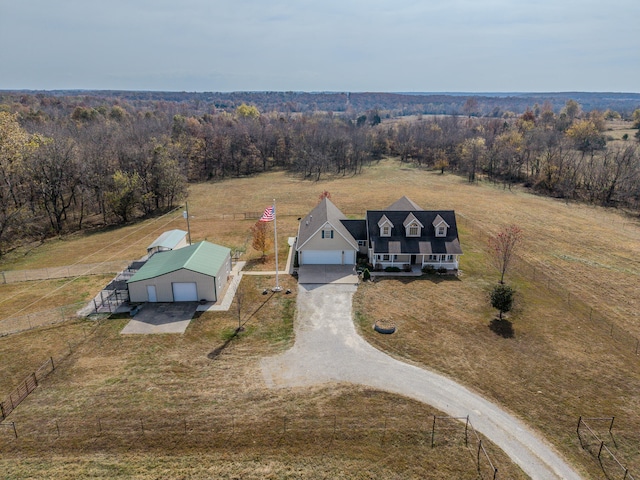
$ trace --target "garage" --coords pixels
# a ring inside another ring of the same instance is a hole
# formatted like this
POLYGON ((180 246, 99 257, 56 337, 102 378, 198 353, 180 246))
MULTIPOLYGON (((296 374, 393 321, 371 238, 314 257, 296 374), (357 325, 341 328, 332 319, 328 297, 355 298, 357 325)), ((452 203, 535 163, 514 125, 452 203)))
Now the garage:
POLYGON ((230 249, 204 241, 189 246, 167 251, 161 251, 154 254, 127 282, 129 293, 130 302, 135 303, 150 302, 154 303, 177 302, 196 302, 200 301, 215 302, 223 291, 228 281, 232 266, 231 262, 230 249))
POLYGON ((352 250, 343 251, 331 250, 327 251, 317 250, 305 250, 303 253, 303 263, 307 265, 316 264, 331 264, 338 265, 345 264, 349 265, 355 263, 355 252, 352 250))
POLYGON ((179 283, 172 283, 173 297, 174 302, 183 302, 198 301, 197 283, 193 282, 183 282, 179 283))

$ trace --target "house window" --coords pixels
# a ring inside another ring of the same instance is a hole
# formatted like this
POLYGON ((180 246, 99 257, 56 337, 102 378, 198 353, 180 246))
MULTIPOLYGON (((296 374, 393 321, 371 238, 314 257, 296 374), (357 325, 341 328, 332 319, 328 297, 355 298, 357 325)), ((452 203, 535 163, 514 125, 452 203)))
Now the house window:
POLYGON ((436 236, 438 237, 442 237, 446 236, 446 226, 442 225, 441 225, 437 227, 436 232, 436 236))
POLYGON ((451 262, 452 260, 453 262, 453 255, 448 255, 447 257, 447 261, 451 262))
POLYGON ((381 228, 381 236, 390 236, 390 227, 387 225, 386 225, 381 228))
POLYGON ((366 246, 366 240, 358 240, 358 245, 359 247, 363 247, 366 246))
POLYGON ((429 261, 437 261, 438 259, 438 255, 434 255, 432 254, 430 255, 429 256, 429 261))
POLYGON ((389 261, 390 259, 390 255, 386 254, 384 254, 383 257, 383 261, 389 261))
POLYGON ((322 230, 322 238, 325 239, 333 239, 334 237, 334 231, 332 230, 322 230))
POLYGON ((410 225, 409 228, 408 236, 415 237, 419 236, 419 227, 416 225, 410 225))

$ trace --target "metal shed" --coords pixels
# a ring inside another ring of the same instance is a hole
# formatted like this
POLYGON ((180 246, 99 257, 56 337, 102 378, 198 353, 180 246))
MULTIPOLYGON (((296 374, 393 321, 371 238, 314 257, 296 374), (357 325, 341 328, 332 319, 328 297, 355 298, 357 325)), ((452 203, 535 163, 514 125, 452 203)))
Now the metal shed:
POLYGON ((198 301, 203 300, 215 302, 227 283, 232 267, 230 249, 204 241, 189 246, 152 256, 140 270, 128 281, 128 285, 130 301, 135 303, 144 302, 165 302, 198 301))

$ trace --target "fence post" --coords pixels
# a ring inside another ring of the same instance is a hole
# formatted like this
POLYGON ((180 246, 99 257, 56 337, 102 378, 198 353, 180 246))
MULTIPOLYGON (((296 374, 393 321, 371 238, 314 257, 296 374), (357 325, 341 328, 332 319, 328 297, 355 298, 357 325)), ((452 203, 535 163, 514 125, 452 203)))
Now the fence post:
POLYGON ((613 416, 611 420, 611 421, 610 425, 609 430, 610 435, 613 427, 613 426, 615 418, 615 416, 613 416))
POLYGON ((582 417, 580 415, 577 427, 577 432, 578 436, 580 435, 579 432, 582 417))
POLYGON ((2 271, 3 284, 6 284, 7 283, 5 273, 6 272, 2 271))
POLYGON ((497 476, 497 474, 498 468, 494 467, 494 471, 493 480, 496 480, 497 476))
POLYGON ((16 429, 15 422, 12 422, 13 429, 15 438, 19 438, 18 437, 16 429))
POLYGON ((37 387, 38 385, 37 378, 35 372, 33 373, 32 374, 35 386, 37 387))
POLYGON ((434 448, 435 440, 435 431, 436 417, 434 414, 433 419, 432 430, 431 443, 431 447, 434 448))
POLYGON ((466 418, 465 431, 465 446, 468 447, 468 432, 469 420, 469 416, 468 414, 466 418))
POLYGON ((605 442, 601 441, 601 446, 600 444, 599 451, 597 457, 600 462, 600 460, 601 452, 604 446, 604 443, 605 442))
POLYGON ((477 453, 477 468, 479 472, 480 470, 480 452, 482 448, 482 440, 479 440, 479 443, 477 453))
POLYGON ((58 422, 56 419, 55 424, 56 424, 57 436, 60 437, 60 431, 58 422))
POLYGON ((54 362, 52 357, 50 357, 51 367, 52 365, 52 371, 56 370, 55 369, 54 362))

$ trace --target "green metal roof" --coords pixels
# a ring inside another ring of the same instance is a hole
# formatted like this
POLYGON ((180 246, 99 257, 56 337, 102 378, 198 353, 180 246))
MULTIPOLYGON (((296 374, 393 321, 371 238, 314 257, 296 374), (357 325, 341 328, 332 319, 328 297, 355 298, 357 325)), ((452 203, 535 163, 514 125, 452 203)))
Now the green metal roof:
POLYGON ((230 249, 204 241, 172 251, 155 253, 145 264, 128 282, 129 283, 141 281, 153 278, 179 270, 184 269, 215 277, 223 264, 229 260, 230 256, 230 249))

